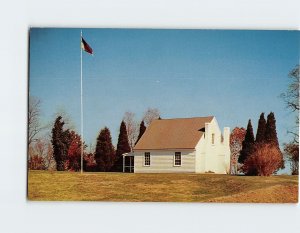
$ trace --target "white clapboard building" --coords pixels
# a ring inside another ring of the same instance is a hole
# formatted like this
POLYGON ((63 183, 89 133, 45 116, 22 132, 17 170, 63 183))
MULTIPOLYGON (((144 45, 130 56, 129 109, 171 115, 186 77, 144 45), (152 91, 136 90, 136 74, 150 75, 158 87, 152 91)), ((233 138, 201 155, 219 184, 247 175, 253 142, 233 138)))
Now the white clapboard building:
POLYGON ((225 174, 229 172, 230 164, 230 149, 229 145, 230 129, 227 127, 224 128, 223 135, 218 125, 216 118, 212 116, 206 117, 183 118, 171 119, 159 119, 152 122, 136 145, 132 154, 134 157, 134 173, 200 173, 211 172, 219 174, 225 174))

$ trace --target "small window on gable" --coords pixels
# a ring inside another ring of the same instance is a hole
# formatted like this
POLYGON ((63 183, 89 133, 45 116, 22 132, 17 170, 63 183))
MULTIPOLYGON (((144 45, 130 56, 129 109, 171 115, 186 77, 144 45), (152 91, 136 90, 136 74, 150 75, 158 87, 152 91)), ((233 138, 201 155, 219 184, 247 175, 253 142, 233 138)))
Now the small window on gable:
POLYGON ((144 159, 144 166, 150 166, 150 152, 145 152, 144 159))
POLYGON ((181 152, 175 152, 174 161, 174 166, 181 166, 181 152))
POLYGON ((212 137, 212 144, 216 143, 215 142, 215 134, 213 132, 212 137))

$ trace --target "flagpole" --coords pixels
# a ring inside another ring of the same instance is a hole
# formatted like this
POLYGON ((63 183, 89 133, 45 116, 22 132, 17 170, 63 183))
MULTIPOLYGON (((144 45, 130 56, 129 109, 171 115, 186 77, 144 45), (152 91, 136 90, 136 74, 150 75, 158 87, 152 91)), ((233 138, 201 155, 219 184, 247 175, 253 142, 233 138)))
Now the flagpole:
POLYGON ((84 147, 83 143, 84 141, 83 132, 83 87, 82 70, 82 49, 81 45, 82 41, 82 29, 81 32, 80 44, 81 58, 81 62, 80 60, 81 68, 81 174, 83 174, 83 145, 84 147))

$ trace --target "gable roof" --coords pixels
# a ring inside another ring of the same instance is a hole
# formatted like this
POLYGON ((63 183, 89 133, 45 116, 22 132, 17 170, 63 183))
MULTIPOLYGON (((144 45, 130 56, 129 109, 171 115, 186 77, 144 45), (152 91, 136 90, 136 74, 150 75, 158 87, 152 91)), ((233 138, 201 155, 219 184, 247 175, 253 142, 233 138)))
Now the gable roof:
POLYGON ((134 148, 134 150, 143 150, 166 149, 194 149, 202 136, 204 132, 205 124, 211 122, 214 117, 212 115, 207 117, 183 118, 154 120, 146 130, 145 132, 134 148))

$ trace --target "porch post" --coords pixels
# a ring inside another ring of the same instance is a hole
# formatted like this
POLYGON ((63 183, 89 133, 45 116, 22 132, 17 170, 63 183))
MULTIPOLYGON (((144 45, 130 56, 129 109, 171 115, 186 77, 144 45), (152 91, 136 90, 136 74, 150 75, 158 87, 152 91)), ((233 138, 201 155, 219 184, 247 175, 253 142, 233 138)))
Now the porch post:
POLYGON ((132 169, 131 156, 130 157, 130 174, 132 170, 132 169))
POLYGON ((125 156, 123 155, 122 154, 123 158, 123 174, 125 171, 125 156))

